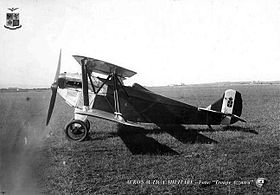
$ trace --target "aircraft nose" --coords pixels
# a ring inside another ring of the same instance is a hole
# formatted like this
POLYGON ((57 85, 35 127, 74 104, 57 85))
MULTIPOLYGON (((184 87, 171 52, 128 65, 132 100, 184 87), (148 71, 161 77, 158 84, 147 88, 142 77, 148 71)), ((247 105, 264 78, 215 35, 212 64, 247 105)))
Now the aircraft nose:
POLYGON ((58 84, 59 88, 63 89, 64 87, 65 89, 66 83, 66 79, 63 75, 62 77, 59 77, 58 80, 58 84))

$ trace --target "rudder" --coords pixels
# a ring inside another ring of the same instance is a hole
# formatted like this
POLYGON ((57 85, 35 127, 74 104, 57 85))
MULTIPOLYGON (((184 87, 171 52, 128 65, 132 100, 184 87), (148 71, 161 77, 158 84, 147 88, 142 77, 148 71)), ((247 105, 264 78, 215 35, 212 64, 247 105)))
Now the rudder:
POLYGON ((229 125, 234 123, 238 121, 239 120, 238 117, 240 117, 242 112, 242 99, 241 95, 238 91, 230 89, 229 89, 225 91, 222 98, 221 98, 211 105, 207 107, 207 109, 212 110, 223 113, 227 114, 227 116, 226 116, 222 119, 221 124, 225 125, 229 125), (231 117, 233 116, 238 116, 236 117, 231 117))

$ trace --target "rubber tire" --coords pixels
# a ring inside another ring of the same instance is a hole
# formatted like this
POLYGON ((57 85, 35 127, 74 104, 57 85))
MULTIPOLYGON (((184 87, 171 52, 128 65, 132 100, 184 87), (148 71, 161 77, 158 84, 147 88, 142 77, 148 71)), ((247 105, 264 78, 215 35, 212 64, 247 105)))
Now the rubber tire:
POLYGON ((86 123, 80 120, 73 120, 69 122, 66 126, 64 130, 65 130, 65 134, 67 139, 73 141, 77 141, 81 142, 81 141, 85 140, 85 139, 88 135, 89 130, 86 125, 86 123), (71 126, 76 123, 78 124, 82 127, 79 128, 83 130, 83 135, 80 137, 76 139, 75 139, 68 134, 72 133, 73 135, 72 131, 71 126))
MULTIPOLYGON (((90 123, 88 119, 86 119, 85 122, 87 129, 90 130, 90 123)), ((71 121, 75 120, 76 119, 72 118, 71 121)), ((78 119, 77 118, 77 120, 78 120, 78 119)))

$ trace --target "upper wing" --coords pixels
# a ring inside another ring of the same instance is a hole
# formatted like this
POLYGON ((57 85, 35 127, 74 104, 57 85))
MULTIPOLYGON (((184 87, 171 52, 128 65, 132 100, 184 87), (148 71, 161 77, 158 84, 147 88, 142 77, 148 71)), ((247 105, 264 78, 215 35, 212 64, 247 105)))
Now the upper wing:
POLYGON ((86 59, 87 61, 87 66, 89 71, 107 75, 114 73, 121 77, 126 78, 131 77, 137 73, 135 72, 107 62, 96 59, 83 56, 75 55, 73 55, 73 56, 79 64, 82 64, 81 60, 86 59))

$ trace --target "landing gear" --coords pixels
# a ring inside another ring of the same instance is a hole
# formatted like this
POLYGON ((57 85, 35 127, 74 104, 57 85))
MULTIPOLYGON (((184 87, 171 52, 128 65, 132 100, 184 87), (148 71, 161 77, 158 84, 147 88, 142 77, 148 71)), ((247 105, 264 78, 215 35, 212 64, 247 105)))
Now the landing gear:
POLYGON ((80 120, 72 120, 66 125, 65 129, 65 133, 66 137, 70 140, 77 141, 83 141, 87 136, 89 131, 90 125, 89 121, 87 120, 84 122, 80 120))
MULTIPOLYGON (((85 124, 88 130, 90 130, 90 123, 88 119, 84 120, 86 121, 83 121, 85 124)), ((71 121, 72 119, 72 121, 76 119, 72 118, 71 121)))

